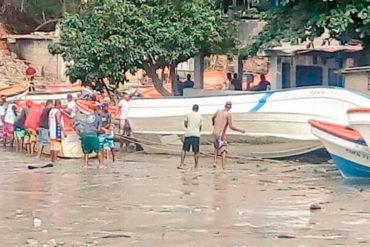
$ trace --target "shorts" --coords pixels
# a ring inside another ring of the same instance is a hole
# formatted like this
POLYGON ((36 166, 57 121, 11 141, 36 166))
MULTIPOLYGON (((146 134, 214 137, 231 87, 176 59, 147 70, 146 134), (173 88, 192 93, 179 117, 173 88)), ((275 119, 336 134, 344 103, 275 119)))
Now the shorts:
POLYGON ((102 150, 101 149, 98 136, 96 135, 86 135, 81 138, 82 149, 84 154, 90 154, 93 152, 98 153, 102 150))
POLYGON ((121 119, 120 122, 120 129, 123 130, 123 133, 128 136, 132 135, 131 134, 131 127, 130 123, 128 119, 121 119))
POLYGON ((14 131, 14 126, 12 124, 8 123, 4 123, 4 131, 3 135, 4 139, 8 140, 12 140, 13 139, 14 131))
POLYGON ((49 131, 48 129, 40 128, 39 127, 38 133, 39 131, 38 136, 38 144, 42 146, 45 146, 49 144, 49 131))
POLYGON ((97 137, 99 138, 100 149, 103 150, 109 150, 114 148, 114 139, 113 134, 101 134, 97 137))
POLYGON ((220 155, 222 155, 225 151, 227 154, 227 147, 228 143, 227 143, 226 139, 222 139, 222 138, 214 134, 213 137, 213 142, 215 150, 217 150, 217 154, 220 155))
POLYGON ((35 130, 30 129, 26 129, 26 135, 24 139, 24 143, 27 144, 31 143, 35 143, 37 139, 37 134, 35 130))
POLYGON ((15 128, 14 132, 14 136, 15 140, 19 140, 23 139, 26 135, 26 131, 22 129, 18 128, 15 128))
POLYGON ((0 125, 0 140, 2 140, 4 135, 4 125, 0 125))
POLYGON ((50 150, 53 151, 60 151, 61 149, 61 140, 56 139, 52 139, 50 142, 50 150))
POLYGON ((198 154, 199 153, 200 139, 199 137, 195 137, 191 136, 192 137, 185 137, 183 145, 183 150, 189 152, 191 147, 193 152, 196 154, 198 154))

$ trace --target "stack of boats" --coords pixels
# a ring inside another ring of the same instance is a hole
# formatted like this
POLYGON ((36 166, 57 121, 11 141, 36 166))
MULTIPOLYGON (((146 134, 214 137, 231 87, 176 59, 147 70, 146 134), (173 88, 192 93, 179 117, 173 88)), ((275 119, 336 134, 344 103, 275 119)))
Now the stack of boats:
POLYGON ((331 156, 338 169, 345 178, 370 178, 370 148, 369 150, 370 142, 370 108, 355 108, 347 110, 348 122, 348 126, 312 120, 309 121, 312 127, 312 133, 320 139, 331 156))
POLYGON ((77 97, 81 92, 82 88, 80 84, 74 84, 76 85, 68 84, 54 84, 52 83, 44 85, 44 91, 29 92, 30 85, 27 83, 21 83, 10 86, 6 88, 0 89, 0 95, 3 95, 7 97, 7 101, 22 100, 31 100, 37 103, 42 103, 49 99, 55 100, 58 99, 65 103, 68 94, 70 94, 74 97, 77 97))

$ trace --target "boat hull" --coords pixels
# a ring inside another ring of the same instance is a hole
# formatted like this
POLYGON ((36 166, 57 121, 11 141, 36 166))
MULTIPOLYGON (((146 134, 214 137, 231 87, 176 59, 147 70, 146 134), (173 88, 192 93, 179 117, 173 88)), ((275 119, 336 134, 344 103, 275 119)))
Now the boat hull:
MULTIPOLYGON (((171 97, 159 99, 149 99, 135 98, 132 102, 128 116, 135 136, 157 140, 170 135, 176 135, 181 140, 185 132, 183 124, 185 114, 191 111, 192 105, 197 103, 200 107, 199 112, 203 118, 202 137, 212 134, 212 125, 211 118, 216 111, 223 108, 226 101, 231 101, 233 105, 231 111, 235 125, 246 129, 246 134, 244 135, 231 131, 228 132, 228 140, 234 136, 238 136, 237 141, 231 141, 230 150, 233 145, 255 144, 250 141, 263 138, 269 141, 259 147, 263 148, 271 143, 275 145, 276 138, 280 138, 287 146, 279 152, 271 147, 271 154, 265 157, 287 157, 300 154, 305 151, 309 152, 320 147, 318 138, 311 133, 311 129, 308 123, 309 118, 324 121, 336 122, 344 125, 348 124, 346 111, 351 108, 370 104, 370 99, 363 95, 344 89, 325 87, 317 88, 303 88, 292 90, 273 91, 256 93, 244 93, 231 95, 188 97, 171 97)), ((239 150, 236 154, 250 154, 247 145, 239 150)), ((270 152, 266 148, 266 153, 270 152)))
MULTIPOLYGON (((253 136, 233 134, 227 136, 228 142, 228 153, 229 157, 242 158, 248 157, 263 158, 281 158, 304 154, 313 151, 323 148, 319 140, 304 141, 268 136, 259 137, 253 136)), ((166 154, 179 155, 182 149, 183 142, 184 138, 184 134, 168 134, 146 133, 135 133, 134 136, 136 141, 144 150, 144 152, 152 154, 166 154)), ((203 154, 210 155, 214 152, 214 148, 211 135, 204 134, 201 136, 200 151, 203 154)))
POLYGON ((370 178, 370 153, 367 145, 348 140, 344 138, 340 137, 316 127, 312 125, 312 133, 318 137, 321 141, 329 153, 337 167, 340 172, 344 178, 370 178))
POLYGON ((369 147, 370 145, 370 108, 361 108, 359 109, 350 109, 347 114, 348 114, 348 118, 349 126, 359 132, 369 147))

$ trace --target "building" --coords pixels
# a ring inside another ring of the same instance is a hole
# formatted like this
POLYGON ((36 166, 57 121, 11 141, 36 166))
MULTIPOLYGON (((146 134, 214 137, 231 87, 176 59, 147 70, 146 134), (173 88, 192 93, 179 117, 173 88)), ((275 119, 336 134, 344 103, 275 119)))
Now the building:
POLYGON ((352 67, 343 69, 341 72, 344 78, 345 87, 369 94, 370 92, 370 66, 362 66, 360 67, 352 67))
POLYGON ((60 55, 55 56, 50 54, 48 50, 48 45, 55 41, 58 37, 53 33, 34 33, 36 34, 20 35, 7 35, 7 41, 9 49, 13 52, 17 54, 19 58, 23 59, 31 63, 34 68, 35 66, 37 73, 48 78, 54 78, 61 81, 65 81, 66 79, 65 70, 66 72, 66 67, 65 63, 60 55))
POLYGON ((306 48, 304 45, 292 46, 286 44, 280 47, 273 48, 265 53, 269 59, 269 72, 271 75, 271 89, 277 89, 308 86, 344 86, 340 73, 338 71, 348 66, 349 61, 353 61, 357 53, 363 49, 362 45, 341 45, 337 43, 337 44, 322 46, 318 45, 313 48, 306 48))

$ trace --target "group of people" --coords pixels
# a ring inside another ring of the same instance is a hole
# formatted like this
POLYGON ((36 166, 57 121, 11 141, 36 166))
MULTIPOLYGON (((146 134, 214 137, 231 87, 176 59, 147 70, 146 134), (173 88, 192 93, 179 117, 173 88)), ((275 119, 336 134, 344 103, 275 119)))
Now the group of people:
MULTIPOLYGON (((230 111, 232 107, 232 102, 228 101, 225 105, 224 109, 218 110, 212 117, 213 130, 212 135, 213 142, 214 148, 214 156, 213 167, 216 168, 217 166, 217 159, 220 155, 222 158, 222 168, 226 170, 226 162, 227 146, 226 133, 229 127, 232 130, 243 133, 245 133, 245 130, 234 125, 230 111)), ((184 162, 185 160, 186 154, 191 149, 194 154, 195 169, 198 165, 200 149, 200 139, 203 122, 202 120, 202 116, 198 113, 199 109, 199 105, 195 104, 192 108, 192 112, 189 113, 185 116, 184 125, 186 129, 185 138, 183 144, 181 155, 180 165, 177 167, 182 170, 185 166, 184 162)))
MULTIPOLYGON (((258 84, 253 86, 250 85, 254 82, 254 76, 253 74, 249 74, 247 78, 247 91, 263 91, 270 90, 271 88, 271 84, 270 82, 266 80, 266 76, 264 75, 260 75, 260 80, 258 84)), ((242 84, 242 80, 239 79, 237 73, 231 74, 232 73, 227 73, 227 81, 226 79, 225 89, 230 90, 235 90, 239 91, 243 90, 242 84)))
POLYGON ((35 104, 33 101, 27 100, 24 105, 19 101, 14 101, 6 104, 6 96, 0 96, 0 137, 3 143, 4 149, 8 148, 12 149, 15 145, 15 152, 22 152, 26 150, 28 154, 33 155, 36 151, 36 143, 38 144, 37 153, 37 157, 40 158, 43 150, 46 145, 50 145, 51 162, 55 162, 57 153, 60 149, 61 136, 63 131, 63 126, 61 122, 62 111, 73 115, 75 105, 70 94, 68 97, 69 101, 67 110, 60 109, 62 105, 60 100, 47 100, 44 106, 41 104, 35 104))
MULTIPOLYGON (((4 149, 13 150, 14 146, 16 152, 23 152, 26 150, 29 155, 33 155, 36 153, 40 159, 46 146, 50 146, 50 158, 51 162, 56 162, 58 154, 61 150, 62 146, 62 139, 68 137, 72 128, 77 132, 81 140, 81 147, 84 154, 84 163, 85 167, 89 167, 89 156, 93 151, 98 155, 99 165, 103 165, 105 159, 111 159, 115 162, 114 149, 114 126, 112 122, 112 116, 109 110, 109 103, 98 104, 95 108, 93 113, 89 114, 82 114, 77 109, 76 103, 71 94, 67 98, 67 106, 62 106, 61 100, 48 100, 43 104, 38 104, 28 100, 24 102, 16 101, 7 103, 6 96, 0 96, 0 138, 3 143, 4 149)), ((122 132, 127 134, 131 131, 129 123, 127 119, 128 104, 131 100, 130 96, 126 95, 120 103, 121 120, 122 132)))

